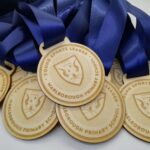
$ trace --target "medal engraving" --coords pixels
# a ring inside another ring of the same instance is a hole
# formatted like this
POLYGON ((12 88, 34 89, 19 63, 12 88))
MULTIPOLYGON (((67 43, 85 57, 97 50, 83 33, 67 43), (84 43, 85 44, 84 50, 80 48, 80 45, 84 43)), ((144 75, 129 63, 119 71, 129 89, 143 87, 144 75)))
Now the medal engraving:
POLYGON ((23 112, 26 118, 29 119, 31 118, 39 112, 43 105, 46 98, 42 92, 40 91, 42 90, 27 89, 26 89, 24 94, 22 106, 23 112))
POLYGON ((10 84, 7 82, 11 82, 9 80, 8 74, 7 76, 7 72, 6 74, 1 68, 0 71, 0 101, 2 101, 6 93, 8 88, 7 87, 8 85, 6 84, 10 84))
POLYGON ((150 89, 150 80, 149 76, 144 76, 146 77, 140 77, 132 79, 126 80, 125 79, 125 83, 121 88, 121 92, 123 96, 126 107, 126 116, 124 126, 130 133, 139 138, 145 141, 150 142, 150 89))
POLYGON ((7 62, 6 63, 5 65, 9 67, 11 70, 9 70, 1 66, 0 67, 0 102, 3 101, 3 100, 5 97, 9 89, 11 82, 11 77, 10 77, 14 71, 15 69, 13 65, 7 62))
POLYGON ((71 84, 80 85, 82 83, 83 75, 83 70, 80 62, 76 56, 72 56, 62 61, 55 65, 54 65, 56 69, 56 70, 62 79, 71 84))
POLYGON ((84 106, 81 106, 81 110, 86 119, 89 120, 93 119, 98 115, 100 114, 104 107, 105 99, 105 94, 103 93, 101 93, 94 101, 84 106))
POLYGON ((97 143, 109 140, 111 138, 117 134, 120 130, 121 129, 124 122, 125 114, 125 109, 123 101, 121 96, 117 89, 110 81, 106 80, 105 81, 104 86, 102 92, 100 92, 97 98, 96 98, 91 102, 85 105, 78 107, 67 107, 59 105, 56 106, 56 110, 58 118, 59 121, 62 126, 70 135, 79 140, 82 141, 90 143, 97 143))
POLYGON ((56 105, 51 100, 47 98, 41 90, 38 83, 36 75, 31 74, 33 75, 28 76, 23 79, 22 79, 15 84, 8 93, 6 97, 4 102, 2 114, 3 114, 3 122, 5 126, 9 133, 16 137, 20 139, 29 140, 38 138, 44 135, 49 132, 54 128, 58 121, 57 118, 55 108, 56 105))
POLYGON ((135 101, 137 105, 137 106, 141 112, 142 113, 147 117, 150 118, 150 92, 145 92, 147 93, 136 94, 134 95, 135 101))

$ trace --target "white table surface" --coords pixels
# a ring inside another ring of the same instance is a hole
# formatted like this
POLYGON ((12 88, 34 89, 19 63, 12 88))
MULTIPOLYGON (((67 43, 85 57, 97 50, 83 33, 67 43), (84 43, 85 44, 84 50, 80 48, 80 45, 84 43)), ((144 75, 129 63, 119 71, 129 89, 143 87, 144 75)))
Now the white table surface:
MULTIPOLYGON (((66 133, 60 125, 57 126, 52 132, 45 136, 37 140, 29 141, 25 141, 17 139, 10 135, 5 129, 2 123, 1 110, 1 106, 0 108, 0 150, 128 150, 150 150, 150 144, 142 141, 129 134, 125 129, 122 129, 118 135, 114 138, 110 140, 107 142, 93 145, 80 142, 74 139, 66 133)), ((139 7, 145 11, 150 15, 150 0, 129 0, 131 3, 139 7)), ((135 19, 133 17, 133 19, 135 23, 135 19)))

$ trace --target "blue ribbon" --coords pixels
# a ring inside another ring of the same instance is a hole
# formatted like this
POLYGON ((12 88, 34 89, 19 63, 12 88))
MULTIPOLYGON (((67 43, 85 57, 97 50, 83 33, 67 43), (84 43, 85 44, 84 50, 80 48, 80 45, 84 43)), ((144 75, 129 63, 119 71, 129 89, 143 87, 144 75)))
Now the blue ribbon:
POLYGON ((99 33, 98 31, 99 31, 102 24, 105 16, 107 12, 109 4, 109 2, 105 0, 100 0, 102 1, 97 0, 93 0, 91 6, 92 4, 91 9, 90 19, 89 26, 89 32, 86 37, 85 40, 85 42, 84 42, 87 46, 92 47, 94 45, 99 33))
POLYGON ((66 27, 68 26, 78 11, 80 7, 82 4, 83 0, 68 0, 70 1, 66 0, 58 0, 56 1, 57 9, 56 8, 57 15, 60 19, 61 17, 61 19, 64 23, 66 27))
MULTIPOLYGON (((27 17, 28 18, 38 26, 39 29, 36 31, 39 32, 38 30, 40 30, 42 35, 45 48, 49 47, 63 40, 65 36, 65 28, 63 23, 59 18, 55 16, 44 12, 30 5, 23 3, 22 2, 19 6, 20 11, 23 13, 25 17, 24 18, 25 22, 28 22, 28 19, 25 18, 27 17)), ((32 32, 34 31, 33 27, 30 27, 30 24, 26 24, 30 30, 32 32)), ((41 36, 40 34, 39 37, 41 36)))
POLYGON ((6 58, 11 49, 12 49, 19 44, 26 38, 23 33, 23 29, 20 27, 19 27, 15 29, 0 43, 1 54, 0 57, 1 62, 2 60, 3 62, 6 58), (15 37, 17 38, 14 38, 15 37))
POLYGON ((39 45, 43 42, 45 48, 49 47, 63 40, 66 34, 72 42, 79 42, 88 46, 94 50, 99 56, 104 64, 106 75, 108 74, 112 65, 114 59, 118 53, 120 57, 124 70, 128 75, 128 77, 133 77, 147 74, 147 58, 144 49, 146 49, 148 54, 148 43, 150 35, 147 16, 143 18, 144 15, 137 9, 124 0, 108 1, 110 0, 69 0, 71 1, 65 0, 47 0, 45 1, 39 0, 34 2, 30 5, 26 3, 19 3, 18 8, 9 15, 8 19, 3 19, 6 17, 0 17, 0 26, 3 30, 0 36, 0 58, 3 62, 5 59, 10 60, 15 64, 20 66, 24 69, 30 71, 35 71, 39 60, 41 56, 38 50, 39 45), (128 11, 135 15, 138 20, 138 24, 136 30, 133 27, 131 23, 129 17, 127 20, 127 13, 128 11), (139 74, 138 68, 142 69, 139 74), (1 24, 8 24, 5 27, 1 24), (10 20, 11 17, 14 20, 10 20), (17 38, 14 38, 16 34, 17 38), (138 40, 139 44, 136 44, 138 40))
POLYGON ((54 0, 36 0, 34 1, 30 4, 40 9, 40 10, 44 10, 43 11, 51 14, 55 14, 56 12, 54 5, 53 1, 54 3, 54 0))
POLYGON ((63 24, 62 21, 55 16, 43 11, 24 3, 25 4, 20 4, 19 7, 18 12, 14 11, 13 22, 13 26, 15 27, 20 26, 24 29, 22 31, 18 32, 18 30, 14 30, 7 38, 6 36, 5 40, 1 42, 1 49, 0 54, 2 58, 1 60, 8 59, 15 64, 20 66, 24 69, 30 71, 36 71, 37 66, 40 58, 41 56, 39 53, 38 48, 40 44, 44 41, 45 47, 48 47, 59 42, 63 40, 65 36, 65 29, 63 24), (18 35, 19 40, 15 40, 15 36, 16 36, 18 35), (9 44, 9 41, 13 43, 15 44, 9 44))
POLYGON ((84 42, 82 41, 88 32, 89 28, 90 15, 91 9, 91 0, 87 0, 83 2, 82 6, 81 6, 76 14, 70 23, 66 30, 66 35, 71 41, 78 42, 84 42))
MULTIPOLYGON (((95 28, 92 27, 91 30, 92 33, 89 33, 93 35, 94 33, 97 35, 93 36, 92 36, 92 42, 88 42, 88 43, 92 45, 89 45, 98 55, 101 59, 104 65, 106 74, 107 76, 113 63, 113 61, 117 53, 118 48, 124 31, 127 15, 125 7, 125 1, 115 0, 117 1, 111 1, 108 11, 102 21, 101 25, 97 31, 96 33, 95 28), (93 38, 94 36, 94 40, 93 38)), ((96 22, 95 16, 97 15, 95 14, 103 14, 99 11, 100 7, 97 12, 97 13, 94 12, 96 11, 91 11, 95 13, 93 14, 92 15, 93 19, 92 17, 91 26, 95 19, 96 22)), ((89 41, 91 40, 91 36, 87 36, 89 37, 89 41)), ((105 6, 104 9, 106 9, 105 6)), ((93 8, 94 10, 94 5, 93 8)), ((94 22, 94 24, 93 27, 95 24, 94 22)))
POLYGON ((134 28, 129 17, 127 22, 126 27, 119 50, 119 54, 122 66, 124 73, 128 74, 127 75, 127 78, 137 77, 140 76, 147 75, 149 71, 148 68, 148 59, 142 44, 137 32, 134 28))
POLYGON ((10 33, 12 29, 12 25, 9 23, 4 22, 0 22, 0 29, 1 27, 0 34, 0 41, 1 41, 10 33))
POLYGON ((140 38, 144 47, 144 48, 146 51, 148 57, 150 60, 150 43, 149 45, 150 41, 150 16, 146 14, 146 13, 134 6, 129 3, 128 4, 128 8, 129 12, 133 14, 136 18, 137 20, 137 24, 136 28, 140 38))

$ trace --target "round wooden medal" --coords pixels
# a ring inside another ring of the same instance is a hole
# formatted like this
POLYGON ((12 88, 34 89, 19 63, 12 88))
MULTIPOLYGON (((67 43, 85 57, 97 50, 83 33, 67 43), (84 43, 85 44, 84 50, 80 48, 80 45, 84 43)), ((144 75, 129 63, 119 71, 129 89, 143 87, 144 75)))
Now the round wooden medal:
POLYGON ((70 135, 79 140, 84 142, 93 143, 97 143, 106 141, 110 139, 117 134, 120 130, 124 122, 125 113, 125 109, 124 104, 122 100, 122 98, 116 87, 110 82, 106 80, 102 91, 97 97, 97 98, 88 104, 78 107, 69 107, 61 106, 57 105, 56 110, 59 122, 60 122, 62 126, 70 135))
MULTIPOLYGON (((102 89, 104 82, 104 69, 102 64, 99 58, 93 51, 86 47, 80 44, 67 42, 62 42, 62 43, 55 46, 47 50, 46 49, 44 54, 39 64, 37 73, 40 86, 43 91, 50 99, 59 104, 66 106, 79 106, 87 103, 91 101, 96 97, 97 97, 99 93, 102 89)), ((41 45, 41 51, 44 51, 42 47, 41 45)))
POLYGON ((21 139, 29 140, 38 138, 44 135, 52 130, 58 122, 55 110, 55 103, 49 100, 44 94, 41 90, 38 83, 36 75, 32 75, 21 80, 14 85, 12 89, 8 93, 4 102, 3 109, 2 114, 3 112, 3 121, 6 128, 9 132, 10 133, 14 136, 21 139))
POLYGON ((141 77, 133 79, 129 79, 129 81, 126 80, 125 83, 121 89, 121 93, 124 99, 125 104, 126 108, 126 114, 124 127, 132 134, 140 139, 144 140, 145 141, 150 142, 150 77, 148 76, 146 77, 141 77))

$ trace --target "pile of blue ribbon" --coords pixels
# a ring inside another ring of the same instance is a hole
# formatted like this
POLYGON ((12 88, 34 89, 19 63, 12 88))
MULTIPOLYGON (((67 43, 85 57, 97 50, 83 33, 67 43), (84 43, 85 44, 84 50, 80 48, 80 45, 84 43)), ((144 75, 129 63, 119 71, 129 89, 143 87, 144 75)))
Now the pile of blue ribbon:
POLYGON ((36 0, 30 3, 24 2, 19 2, 15 8, 10 12, 0 16, 0 62, 2 66, 5 60, 6 60, 28 71, 36 72, 38 63, 41 56, 39 52, 39 46, 43 41, 45 49, 62 41, 67 36, 71 41, 83 44, 89 47, 98 54, 104 64, 106 75, 108 74, 115 58, 119 59, 124 73, 126 73, 128 78, 141 76, 149 74, 148 61, 150 58, 150 17, 144 12, 131 4, 125 0, 54 0, 36 0), (137 21, 136 29, 134 27, 130 18, 129 13, 135 16, 137 21))

